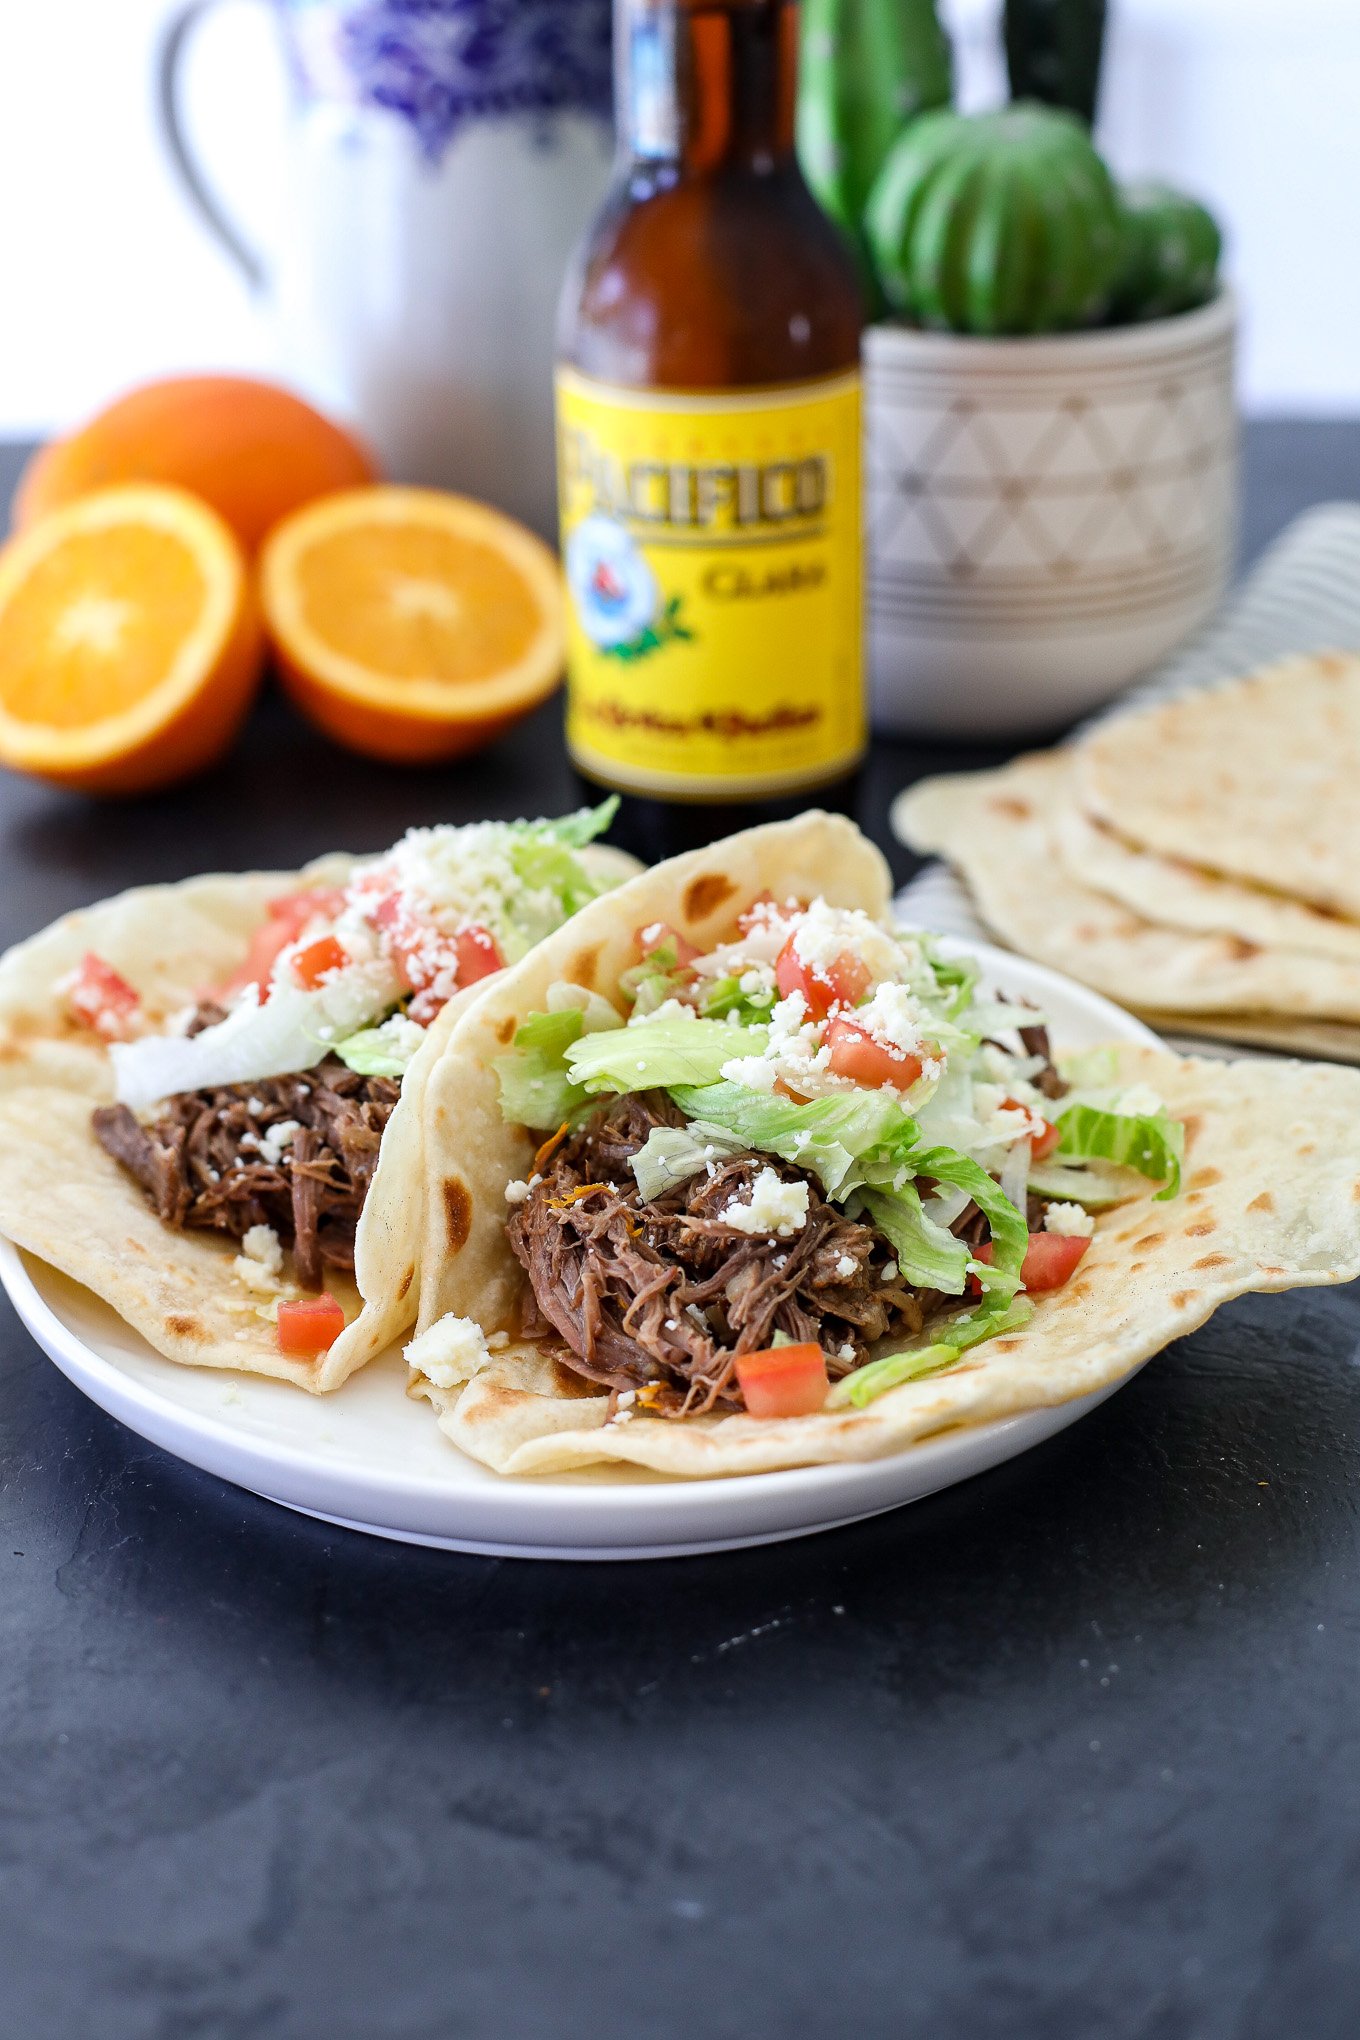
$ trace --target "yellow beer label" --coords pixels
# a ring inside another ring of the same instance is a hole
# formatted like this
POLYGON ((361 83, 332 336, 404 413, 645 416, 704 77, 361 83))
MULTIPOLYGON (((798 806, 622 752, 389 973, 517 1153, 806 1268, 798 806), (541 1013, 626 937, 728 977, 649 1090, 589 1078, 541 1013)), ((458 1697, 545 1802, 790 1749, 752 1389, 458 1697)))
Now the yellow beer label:
POLYGON ((725 395, 626 390, 561 369, 557 379, 561 529, 568 593, 568 745, 580 767, 627 790, 695 796, 778 793, 831 778, 857 761, 865 745, 861 589, 860 391, 858 375, 725 395))

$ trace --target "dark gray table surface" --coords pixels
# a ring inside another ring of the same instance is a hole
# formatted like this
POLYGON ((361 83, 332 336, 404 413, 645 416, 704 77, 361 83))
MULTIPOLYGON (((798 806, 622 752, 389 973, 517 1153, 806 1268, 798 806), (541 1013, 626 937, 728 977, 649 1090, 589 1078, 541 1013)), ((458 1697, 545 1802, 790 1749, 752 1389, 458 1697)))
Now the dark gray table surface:
MULTIPOLYGON (((329 1530, 188 1469, 119 1427, 69 1387, 0 1304, 0 2031, 27 2040, 476 2040, 901 2035, 1350 2040, 1360 2028, 1360 1292, 1244 1300, 1151 1363, 1125 1390, 1066 1434, 991 1474, 867 1525, 763 1550, 653 1565, 573 1566, 454 1557, 329 1530)), ((136 881, 384 844, 409 823, 556 808, 572 799, 552 707, 470 766, 409 776, 343 757, 267 701, 235 760, 198 785, 145 803, 101 808, 5 777, 0 783, 0 945, 77 904, 136 881)), ((1310 502, 1360 494, 1360 424, 1270 423, 1249 431, 1246 558, 1310 502)), ((908 777, 964 757, 936 747, 878 746, 864 816, 882 840, 888 798, 908 777)))

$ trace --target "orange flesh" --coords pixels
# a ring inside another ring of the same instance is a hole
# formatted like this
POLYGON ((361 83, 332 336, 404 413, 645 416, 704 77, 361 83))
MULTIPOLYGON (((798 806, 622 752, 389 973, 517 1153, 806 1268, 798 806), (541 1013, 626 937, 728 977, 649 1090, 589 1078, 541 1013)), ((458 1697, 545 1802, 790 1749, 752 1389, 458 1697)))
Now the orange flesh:
POLYGON ((0 616, 0 703, 12 718, 62 730, 82 728, 127 710, 164 682, 181 647, 201 617, 206 592, 203 574, 190 548, 170 531, 128 523, 70 535, 28 575, 0 616))
POLYGON ((541 625, 541 612, 530 586, 497 548, 431 526, 373 523, 327 534, 306 549, 296 563, 296 583, 307 630, 333 651, 376 674, 396 680, 432 679, 457 686, 502 674, 525 654, 541 625))

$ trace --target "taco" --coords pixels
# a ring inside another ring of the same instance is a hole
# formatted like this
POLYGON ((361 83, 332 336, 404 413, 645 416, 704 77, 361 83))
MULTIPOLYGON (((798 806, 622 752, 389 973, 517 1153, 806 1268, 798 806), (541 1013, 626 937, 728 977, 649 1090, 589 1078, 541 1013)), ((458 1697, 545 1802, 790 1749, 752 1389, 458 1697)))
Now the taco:
POLYGON ((504 1474, 544 1473, 625 1461, 671 1475, 731 1474, 886 1453, 940 1428, 1063 1401, 1106 1387, 1239 1292, 1335 1282, 1360 1273, 1360 1073, 1335 1069, 1200 1062, 1124 1044, 1065 1059, 1042 1014, 987 989, 969 958, 892 922, 884 861, 847 821, 816 813, 738 836, 644 874, 588 908, 460 1015, 430 1076, 426 1104, 428 1190, 419 1335, 407 1345, 411 1392, 429 1398, 454 1443, 504 1474))
POLYGON ((423 1190, 420 1096, 458 1013, 488 981, 636 864, 592 842, 613 812, 609 805, 557 821, 417 829, 380 858, 327 857, 299 872, 217 876, 137 890, 70 915, 0 958, 0 1232, 100 1295, 169 1359, 276 1375, 317 1391, 332 1389, 415 1320, 423 1190))

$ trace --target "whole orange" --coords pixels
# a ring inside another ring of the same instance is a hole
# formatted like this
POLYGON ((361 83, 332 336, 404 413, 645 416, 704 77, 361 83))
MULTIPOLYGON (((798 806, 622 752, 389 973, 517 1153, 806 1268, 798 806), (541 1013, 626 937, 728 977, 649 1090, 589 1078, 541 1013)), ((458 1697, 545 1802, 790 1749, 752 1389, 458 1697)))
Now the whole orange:
POLYGON ((21 531, 49 512, 104 486, 145 480, 178 486, 204 499, 232 529, 247 552, 253 552, 278 521, 318 497, 376 480, 375 464, 360 443, 297 396, 277 385, 243 376, 200 376, 163 379, 130 391, 71 434, 40 449, 23 472, 15 498, 13 525, 21 531))

